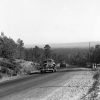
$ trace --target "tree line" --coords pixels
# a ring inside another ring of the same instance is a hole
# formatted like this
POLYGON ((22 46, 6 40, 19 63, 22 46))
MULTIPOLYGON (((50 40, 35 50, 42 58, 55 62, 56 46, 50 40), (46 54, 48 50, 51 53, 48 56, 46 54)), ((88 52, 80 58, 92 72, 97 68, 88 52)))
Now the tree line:
POLYGON ((43 60, 49 58, 50 58, 54 59, 56 63, 61 63, 59 62, 64 61, 69 64, 74 65, 86 66, 88 62, 89 63, 100 63, 100 46, 98 45, 94 46, 96 47, 91 47, 90 50, 87 48, 67 48, 63 49, 61 48, 55 49, 51 48, 49 44, 47 44, 43 47, 45 48, 41 48, 37 46, 36 46, 32 48, 26 48, 25 49, 23 40, 19 39, 15 42, 12 38, 5 36, 6 35, 2 32, 1 31, 0 40, 0 57, 2 58, 6 58, 11 60, 16 59, 23 59, 29 61, 31 61, 39 63, 43 60))
POLYGON ((32 48, 26 48, 25 49, 23 40, 20 39, 20 38, 15 42, 12 38, 5 36, 6 35, 2 32, 1 31, 0 40, 0 57, 9 59, 13 60, 14 59, 23 59, 28 61, 32 61, 39 62, 42 60, 40 59, 46 59, 51 57, 50 51, 51 52, 50 50, 51 48, 48 44, 43 47, 45 48, 40 48, 37 46, 36 46, 32 48))

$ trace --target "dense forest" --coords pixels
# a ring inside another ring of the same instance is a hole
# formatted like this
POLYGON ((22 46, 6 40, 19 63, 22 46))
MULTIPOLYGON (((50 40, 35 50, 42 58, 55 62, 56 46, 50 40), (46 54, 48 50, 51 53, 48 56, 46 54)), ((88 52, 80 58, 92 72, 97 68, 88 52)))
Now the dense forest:
POLYGON ((18 59, 23 59, 27 61, 31 61, 35 62, 40 63, 43 59, 50 58, 54 59, 56 63, 61 63, 59 62, 64 61, 69 64, 75 65, 79 65, 84 66, 88 63, 100 63, 100 59, 99 61, 100 55, 100 50, 99 45, 97 45, 94 47, 89 48, 91 49, 87 48, 57 48, 55 49, 49 46, 51 45, 47 44, 46 44, 44 48, 40 48, 37 46, 36 46, 32 48, 26 48, 25 49, 23 40, 19 39, 16 41, 15 42, 12 38, 5 36, 6 35, 2 32, 1 31, 0 40, 0 57, 2 58, 6 58, 11 60, 18 59))

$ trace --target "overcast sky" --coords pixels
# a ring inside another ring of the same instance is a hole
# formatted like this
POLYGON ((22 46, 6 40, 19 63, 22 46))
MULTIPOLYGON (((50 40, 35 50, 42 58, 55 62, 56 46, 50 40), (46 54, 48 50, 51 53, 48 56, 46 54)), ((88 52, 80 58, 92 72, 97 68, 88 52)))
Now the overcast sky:
POLYGON ((64 43, 75 42, 94 41, 99 41, 100 39, 100 0, 0 0, 0 31, 2 31, 6 34, 5 35, 12 37, 15 41, 16 40, 19 38, 21 38, 24 42, 26 44, 33 44, 56 43, 64 43))

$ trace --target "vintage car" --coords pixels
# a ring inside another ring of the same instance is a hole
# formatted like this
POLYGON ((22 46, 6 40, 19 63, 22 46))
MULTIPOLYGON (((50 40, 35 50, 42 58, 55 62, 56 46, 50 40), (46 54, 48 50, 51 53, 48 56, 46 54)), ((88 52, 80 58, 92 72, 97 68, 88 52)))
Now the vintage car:
POLYGON ((44 60, 42 63, 41 68, 40 66, 40 71, 41 73, 51 71, 52 72, 56 72, 57 71, 56 66, 56 65, 53 59, 46 59, 48 60, 44 60))

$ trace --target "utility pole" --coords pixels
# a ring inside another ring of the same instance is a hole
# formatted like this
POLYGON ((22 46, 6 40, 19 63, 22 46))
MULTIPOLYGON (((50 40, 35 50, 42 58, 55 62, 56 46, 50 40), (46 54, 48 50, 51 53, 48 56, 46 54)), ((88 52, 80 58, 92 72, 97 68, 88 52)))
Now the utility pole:
POLYGON ((91 63, 90 58, 90 41, 89 44, 89 65, 91 63))

